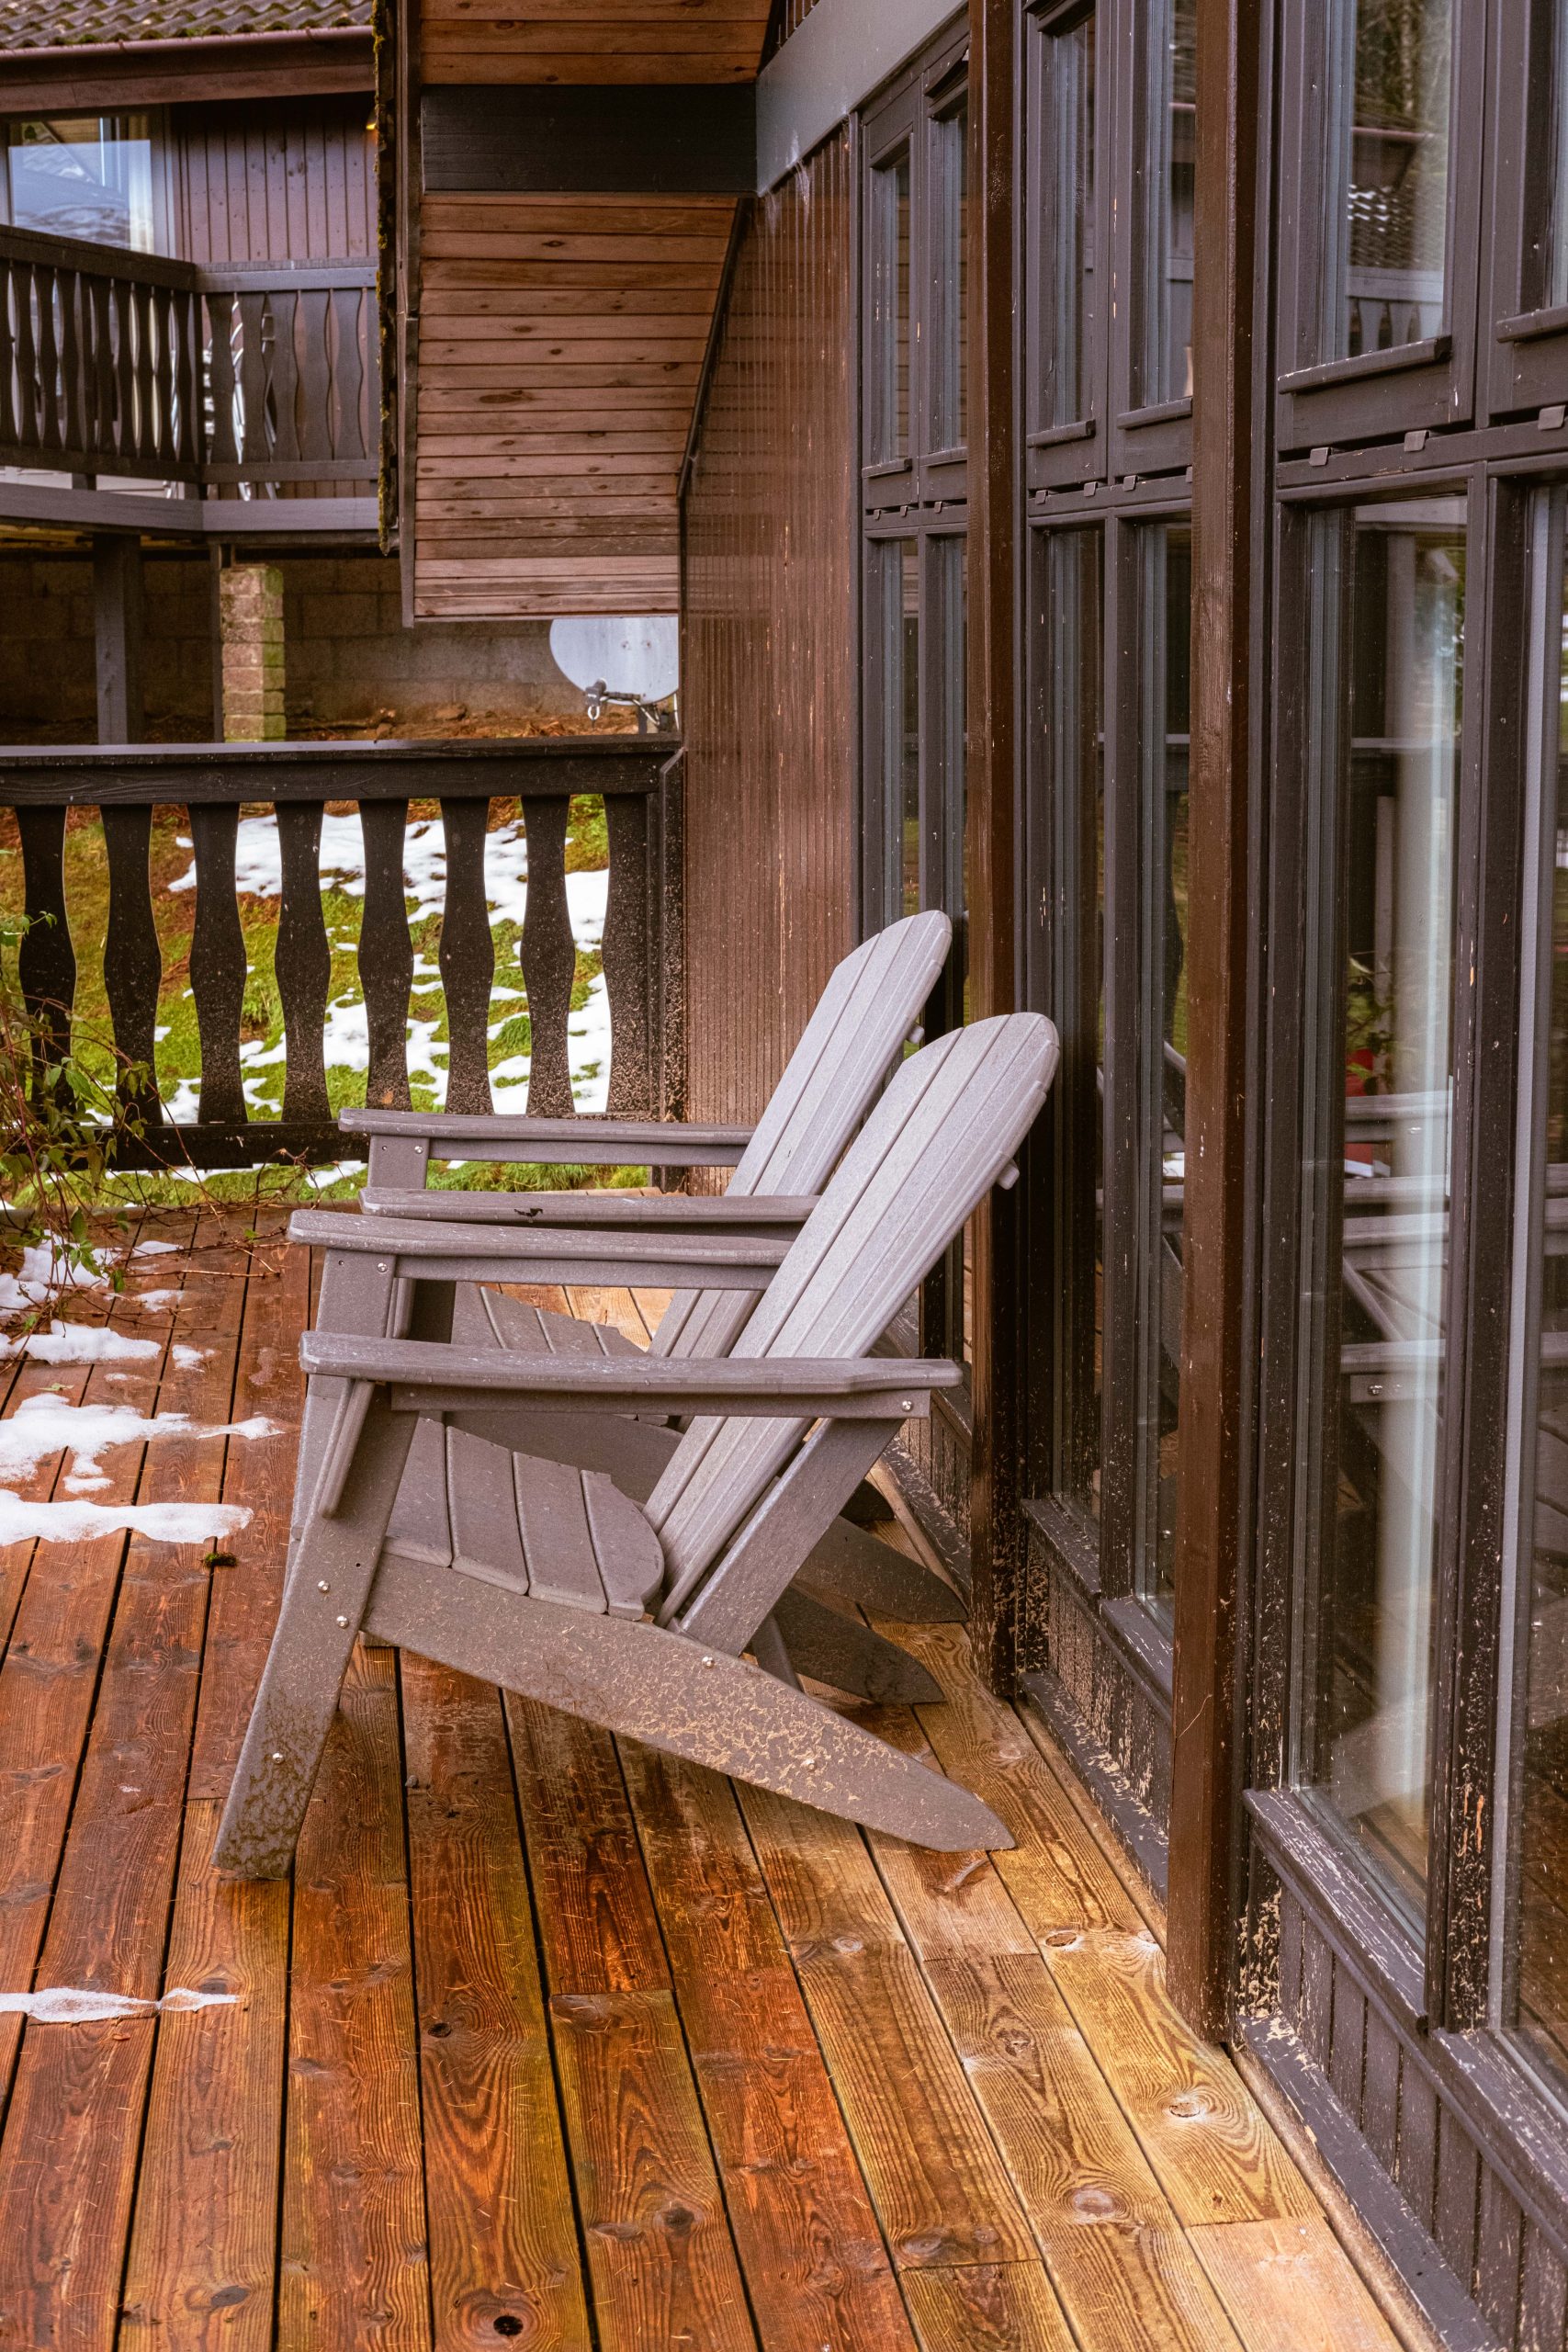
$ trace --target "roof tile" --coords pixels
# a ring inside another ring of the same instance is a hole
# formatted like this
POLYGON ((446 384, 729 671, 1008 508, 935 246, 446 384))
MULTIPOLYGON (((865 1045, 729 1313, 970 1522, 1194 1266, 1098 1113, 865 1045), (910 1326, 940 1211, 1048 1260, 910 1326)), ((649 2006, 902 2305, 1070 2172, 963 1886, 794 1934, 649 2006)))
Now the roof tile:
POLYGON ((0 54, 42 48, 234 37, 265 33, 369 27, 369 0, 0 0, 0 54))

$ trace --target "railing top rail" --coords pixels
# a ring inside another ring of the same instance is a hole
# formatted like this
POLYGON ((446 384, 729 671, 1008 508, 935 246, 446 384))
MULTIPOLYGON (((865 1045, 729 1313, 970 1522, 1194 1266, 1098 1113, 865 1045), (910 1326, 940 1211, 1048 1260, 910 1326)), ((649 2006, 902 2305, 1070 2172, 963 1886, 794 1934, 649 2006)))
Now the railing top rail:
POLYGON ((77 239, 63 238, 0 224, 0 262, 11 261, 142 284, 164 286, 187 291, 199 291, 201 274, 194 264, 186 261, 77 239))
POLYGON ((254 264, 204 265, 195 267, 197 286, 203 292, 246 291, 312 291, 373 288, 378 280, 376 261, 362 256, 307 263, 272 262, 254 264))
POLYGON ((349 255, 300 263, 286 261, 207 265, 82 239, 66 238, 0 224, 0 259, 194 292, 310 291, 374 287, 378 269, 374 257, 349 255))
POLYGON ((0 746, 0 806, 125 805, 433 798, 547 797, 586 793, 633 796, 652 794, 679 741, 669 735, 415 741, 338 741, 180 745, 0 746))

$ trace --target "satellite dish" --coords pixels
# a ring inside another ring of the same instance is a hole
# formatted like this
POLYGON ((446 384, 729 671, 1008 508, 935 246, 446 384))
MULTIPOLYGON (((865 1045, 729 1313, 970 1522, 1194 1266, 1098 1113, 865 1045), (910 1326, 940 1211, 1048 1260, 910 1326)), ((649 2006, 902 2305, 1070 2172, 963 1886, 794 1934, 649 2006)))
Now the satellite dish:
POLYGON ((679 681, 679 628, 674 616, 622 617, 587 616, 557 618, 550 627, 550 653, 559 670, 588 696, 590 718, 596 718, 605 702, 646 709, 673 695, 679 681))

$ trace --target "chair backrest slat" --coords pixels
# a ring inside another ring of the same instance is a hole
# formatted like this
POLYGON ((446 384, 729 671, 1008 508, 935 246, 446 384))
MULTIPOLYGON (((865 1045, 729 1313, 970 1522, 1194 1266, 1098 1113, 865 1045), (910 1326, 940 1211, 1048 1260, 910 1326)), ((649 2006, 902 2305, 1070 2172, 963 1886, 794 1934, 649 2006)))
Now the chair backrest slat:
MULTIPOLYGON (((1058 1057, 1055 1031, 1042 1015, 1016 1014, 955 1031, 905 1062, 846 1155, 732 1352, 742 1357, 855 1355, 867 1351, 1001 1173, 1044 1099, 1058 1057)), ((669 1575, 663 1612, 670 1616, 702 1582, 729 1539, 804 1436, 807 1425, 728 1417, 694 1422, 649 1499, 649 1515, 662 1538, 669 1575)))
MULTIPOLYGON (((930 910, 901 921, 871 939, 836 967, 727 1189, 730 1198, 760 1193, 814 1193, 821 1188, 882 1086, 934 986, 951 944, 952 927, 947 916, 930 910)), ((682 1292, 673 1296, 655 1336, 652 1351, 660 1355, 727 1354, 756 1305, 756 1293, 682 1292)))

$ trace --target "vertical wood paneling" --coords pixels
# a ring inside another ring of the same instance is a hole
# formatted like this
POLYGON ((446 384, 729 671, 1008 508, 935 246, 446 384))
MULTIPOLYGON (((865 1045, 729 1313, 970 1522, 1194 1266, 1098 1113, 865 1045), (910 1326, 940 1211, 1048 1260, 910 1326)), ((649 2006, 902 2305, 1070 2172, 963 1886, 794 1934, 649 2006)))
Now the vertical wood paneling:
POLYGON ((852 944, 855 807, 852 349, 850 147, 840 132, 751 213, 739 254, 685 506, 686 932, 688 962, 688 1115, 700 1119, 750 1119, 760 1112, 833 965, 852 944))
POLYGON ((180 250, 188 260, 210 266, 270 261, 307 261, 367 256, 372 253, 375 153, 369 132, 369 93, 267 102, 182 107, 175 118, 180 146, 180 250))

